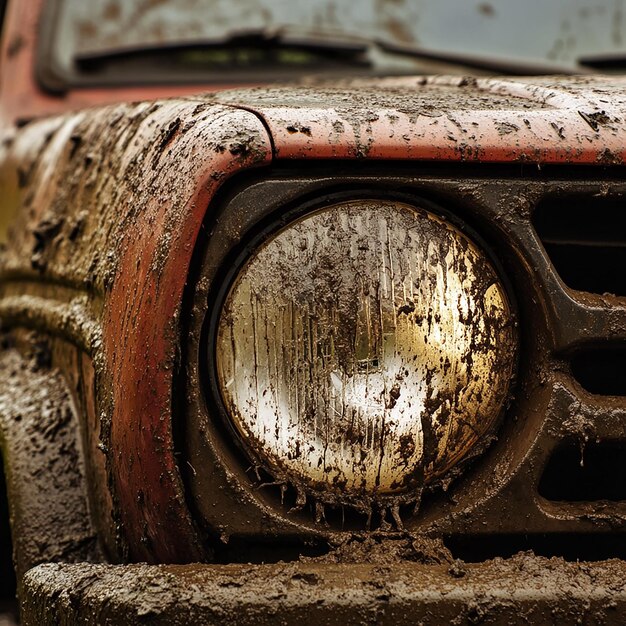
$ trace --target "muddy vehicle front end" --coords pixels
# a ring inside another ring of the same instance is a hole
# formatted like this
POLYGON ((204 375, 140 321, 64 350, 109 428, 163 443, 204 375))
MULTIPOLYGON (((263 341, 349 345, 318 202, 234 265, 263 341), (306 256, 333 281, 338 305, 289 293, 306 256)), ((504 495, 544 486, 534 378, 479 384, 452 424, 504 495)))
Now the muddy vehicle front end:
MULTIPOLYGON (((7 30, 21 35, 5 41, 3 87, 5 125, 0 148, 1 212, 9 223, 0 254, 0 438, 23 623, 479 623, 622 623, 625 608, 626 394, 626 228, 624 166, 626 81, 612 78, 328 77, 296 85, 216 90, 207 95, 187 85, 171 98, 107 87, 110 53, 82 50, 73 75, 57 58, 37 77, 20 73, 33 63, 37 4, 11 8, 7 30)), ((264 37, 262 49, 294 63, 321 62, 331 45, 264 37)), ((362 49, 333 41, 333 50, 353 71, 362 49)), ((257 34, 227 47, 236 56, 258 49, 257 34)), ((212 45, 209 57, 218 68, 223 59, 212 45)), ((137 58, 113 58, 136 69, 137 58)))

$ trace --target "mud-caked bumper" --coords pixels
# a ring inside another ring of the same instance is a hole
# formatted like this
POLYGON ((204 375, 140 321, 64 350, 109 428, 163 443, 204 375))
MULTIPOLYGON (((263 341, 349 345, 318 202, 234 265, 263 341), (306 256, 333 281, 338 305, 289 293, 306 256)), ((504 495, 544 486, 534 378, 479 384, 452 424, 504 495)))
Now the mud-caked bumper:
POLYGON ((623 624, 626 620, 626 562, 615 560, 592 563, 569 563, 559 559, 544 559, 525 554, 508 559, 496 559, 482 564, 426 565, 413 563, 383 564, 342 564, 296 563, 263 565, 119 566, 83 564, 45 564, 26 573, 22 590, 22 620, 27 625, 56 624, 222 624, 254 625, 277 624, 317 625, 332 624, 498 624, 524 623, 543 624, 623 624))

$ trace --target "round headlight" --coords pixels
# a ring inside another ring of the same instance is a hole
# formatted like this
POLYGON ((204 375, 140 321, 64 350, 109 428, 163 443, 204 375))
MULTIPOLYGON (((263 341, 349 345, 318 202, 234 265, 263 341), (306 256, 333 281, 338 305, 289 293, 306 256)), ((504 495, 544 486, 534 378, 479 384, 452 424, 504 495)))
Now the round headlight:
POLYGON ((247 452, 277 479, 332 502, 351 502, 379 496, 411 496, 474 453, 489 439, 506 400, 515 362, 516 333, 506 292, 486 254, 453 224, 421 208, 394 201, 366 200, 340 203, 314 212, 288 225, 259 247, 241 268, 226 297, 218 323, 216 342, 217 380, 224 405, 247 452))

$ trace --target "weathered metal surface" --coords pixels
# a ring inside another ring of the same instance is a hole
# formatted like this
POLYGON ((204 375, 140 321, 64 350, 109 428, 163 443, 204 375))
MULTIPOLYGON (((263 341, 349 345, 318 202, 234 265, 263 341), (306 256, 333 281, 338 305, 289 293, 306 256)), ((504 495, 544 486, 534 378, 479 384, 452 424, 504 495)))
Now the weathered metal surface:
POLYGON ((242 268, 223 306, 217 338, 216 362, 222 395, 244 445, 279 479, 312 491, 320 501, 360 503, 367 508, 377 499, 419 502, 423 488, 487 444, 506 399, 515 361, 515 320, 503 287, 484 253, 452 224, 419 207, 396 202, 363 199, 329 206, 290 224, 255 251, 242 268))
POLYGON ((176 405, 173 377, 180 346, 179 319, 183 293, 196 240, 212 196, 226 178, 248 168, 269 163, 271 150, 266 132, 259 121, 246 112, 211 108, 186 132, 180 127, 182 118, 191 121, 194 110, 189 103, 178 104, 174 101, 160 109, 162 123, 152 128, 144 127, 153 137, 140 142, 141 146, 153 146, 152 163, 165 154, 167 158, 151 177, 144 174, 133 201, 123 203, 134 212, 132 221, 124 225, 123 240, 119 242, 116 277, 107 296, 103 323, 106 367, 111 376, 112 401, 110 446, 114 457, 113 473, 121 499, 121 514, 133 556, 151 560, 178 562, 202 557, 202 549, 191 542, 195 532, 185 500, 172 447, 172 413, 176 405), (180 526, 178 535, 172 533, 175 526, 180 526), (169 106, 177 109, 175 118, 169 106))
MULTIPOLYGON (((252 166, 269 164, 272 157, 271 132, 277 159, 308 160, 353 159, 353 173, 367 160, 399 159, 415 172, 415 163, 431 160, 513 163, 574 163, 604 166, 621 164, 624 157, 624 80, 595 78, 513 81, 432 79, 394 79, 243 92, 106 107, 23 124, 3 130, 0 161, 4 182, 2 202, 16 218, 0 263, 3 323, 28 325, 67 338, 94 356, 94 407, 88 421, 99 434, 91 436, 90 451, 99 446, 106 455, 116 518, 110 521, 103 502, 97 514, 118 534, 123 558, 173 561, 209 558, 187 506, 172 441, 172 421, 180 408, 173 379, 180 355, 181 302, 197 235, 215 192, 229 176, 252 166)), ((495 235, 524 302, 524 323, 534 331, 526 336, 523 385, 497 443, 469 479, 451 487, 448 500, 436 502, 411 524, 423 527, 443 519, 438 528, 471 532, 519 529, 522 522, 542 533, 545 529, 599 531, 624 525, 620 506, 606 507, 598 517, 590 505, 555 511, 538 500, 533 482, 558 438, 550 434, 563 414, 571 428, 558 436, 604 436, 623 427, 623 407, 617 402, 581 396, 552 372, 567 369, 567 352, 586 342, 626 339, 624 301, 573 294, 561 285, 529 224, 530 211, 550 180, 542 178, 528 191, 525 179, 512 191, 522 169, 517 167, 511 177, 467 179, 466 173, 455 169, 457 187, 445 190, 438 180, 417 181, 414 187, 446 195, 495 235), (542 427, 548 414, 550 432, 542 427), (527 505, 522 518, 518 503, 527 505)), ((32 81, 31 62, 38 3, 13 2, 3 50, 2 95, 6 121, 75 108, 112 98, 149 97, 164 90, 74 92, 63 99, 42 95, 32 81)), ((220 525, 206 524, 227 541, 230 528, 244 529, 253 515, 254 486, 229 469, 220 456, 210 470, 227 477, 214 489, 242 496, 234 506, 219 511, 220 525)), ((310 530, 315 525, 268 497, 251 527, 262 537, 271 536, 285 519, 310 530)), ((621 175, 598 166, 590 178, 606 177, 606 182, 582 192, 611 194, 621 175)), ((242 231, 234 227, 224 240, 235 246, 242 231)), ((571 171, 568 180, 556 181, 558 187, 572 189, 571 171)), ((224 501, 205 497, 207 507, 224 501)), ((323 183, 332 187, 337 171, 323 183)))
POLYGON ((451 623, 456 624, 621 624, 626 606, 625 562, 617 560, 594 563, 568 563, 558 559, 544 559, 521 554, 509 560, 498 559, 481 564, 426 565, 394 561, 348 565, 301 563, 256 566, 238 565, 212 566, 154 566, 42 565, 26 574, 23 616, 25 626, 52 623, 141 624, 147 622, 172 626, 190 624, 250 625, 291 624, 315 625, 374 624, 402 625, 451 623))
POLYGON ((17 131, 4 148, 3 168, 15 172, 19 210, 0 264, 5 324, 25 323, 65 335, 93 355, 96 368, 97 410, 102 427, 102 448, 111 452, 107 457, 118 514, 135 558, 154 558, 171 561, 199 558, 200 554, 184 499, 172 448, 172 374, 178 351, 178 314, 194 243, 212 194, 230 174, 267 162, 271 153, 267 135, 258 119, 246 112, 190 101, 178 101, 123 105, 33 123, 17 131), (88 294, 87 318, 76 308, 84 293, 88 294), (96 333, 88 319, 95 319, 103 327, 96 333))
POLYGON ((282 159, 315 158, 406 159, 487 162, 621 164, 626 156, 623 139, 626 104, 626 77, 495 79, 448 77, 406 77, 313 84, 280 89, 276 88, 221 93, 216 96, 219 102, 243 104, 263 117, 273 136, 276 157, 282 159))
MULTIPOLYGON (((55 336, 64 338, 81 348, 88 355, 96 355, 101 347, 101 329, 98 322, 91 313, 87 294, 76 295, 68 301, 59 300, 49 294, 32 295, 27 293, 29 289, 23 286, 16 288, 22 294, 13 296, 11 287, 0 289, 3 296, 0 302, 0 318, 6 327, 21 326, 39 330, 45 333, 51 333, 55 336)), ((35 289, 34 291, 45 292, 45 289, 35 289)))
MULTIPOLYGON (((304 88, 262 90, 256 93, 229 93, 220 100, 253 108, 267 120, 275 140, 277 156, 287 158, 362 157, 377 158, 459 160, 506 162, 615 164, 624 161, 624 143, 620 137, 625 107, 624 76, 580 78, 555 77, 512 80, 463 78, 392 78, 330 84, 304 88), (433 85, 445 86, 442 90, 431 89, 433 85)), ((0 76, 0 106, 5 123, 108 102, 145 99, 198 92, 203 88, 197 85, 73 90, 61 97, 47 95, 38 87, 32 70, 38 18, 44 0, 10 3, 2 49, 2 72, 0 76)), ((227 86, 205 85, 204 89, 219 91, 227 86)))
POLYGON ((48 347, 33 338, 27 346, 33 352, 24 355, 5 345, 0 356, 0 442, 8 489, 16 573, 19 581, 28 569, 40 563, 53 562, 102 561, 103 557, 88 509, 84 462, 77 413, 65 380, 58 369, 50 367, 48 347))

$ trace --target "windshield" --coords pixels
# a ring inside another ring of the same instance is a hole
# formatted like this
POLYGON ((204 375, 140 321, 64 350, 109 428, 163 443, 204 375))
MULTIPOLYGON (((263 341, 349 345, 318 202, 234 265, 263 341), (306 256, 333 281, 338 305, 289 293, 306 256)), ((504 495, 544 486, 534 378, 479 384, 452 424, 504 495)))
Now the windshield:
POLYGON ((304 69, 313 71, 386 72, 417 72, 426 60, 479 67, 483 61, 488 71, 490 60, 496 70, 506 71, 507 64, 574 72, 587 67, 621 67, 626 53, 626 0, 390 0, 89 0, 56 0, 51 3, 48 43, 43 62, 56 76, 73 82, 78 79, 121 80, 126 76, 158 82, 219 79, 221 71, 232 81, 234 72, 254 73, 253 79, 262 81, 274 71, 296 75, 304 69))

